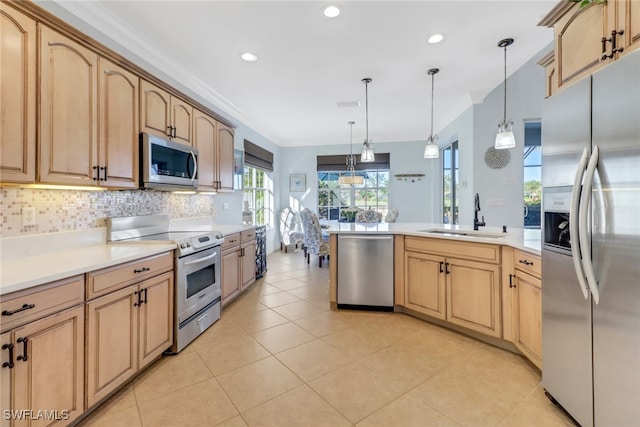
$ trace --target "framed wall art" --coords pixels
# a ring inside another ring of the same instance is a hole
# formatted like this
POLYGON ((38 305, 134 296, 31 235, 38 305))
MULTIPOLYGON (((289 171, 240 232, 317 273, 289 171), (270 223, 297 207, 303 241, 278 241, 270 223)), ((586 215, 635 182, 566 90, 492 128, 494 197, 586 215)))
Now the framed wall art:
POLYGON ((234 149, 234 155, 233 178, 233 186, 234 190, 242 190, 243 188, 244 161, 244 152, 238 149, 234 149))
POLYGON ((290 174, 290 192, 302 192, 306 191, 306 174, 290 174))

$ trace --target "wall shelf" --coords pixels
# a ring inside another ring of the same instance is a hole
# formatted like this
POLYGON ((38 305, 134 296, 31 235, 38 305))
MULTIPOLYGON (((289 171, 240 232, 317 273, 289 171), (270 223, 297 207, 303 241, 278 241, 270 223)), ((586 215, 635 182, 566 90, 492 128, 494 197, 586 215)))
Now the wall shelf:
POLYGON ((426 174, 395 174, 394 176, 397 180, 402 181, 406 181, 415 182, 416 180, 420 181, 425 175, 426 174))

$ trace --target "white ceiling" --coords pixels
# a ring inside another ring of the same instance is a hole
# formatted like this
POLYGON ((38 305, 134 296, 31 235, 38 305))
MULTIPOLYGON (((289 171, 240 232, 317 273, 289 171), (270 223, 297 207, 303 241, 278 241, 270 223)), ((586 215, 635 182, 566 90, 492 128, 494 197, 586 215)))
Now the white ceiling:
POLYGON ((335 1, 343 13, 331 20, 322 15, 322 9, 331 1, 64 1, 56 0, 57 4, 197 93, 216 107, 246 124, 279 146, 295 146, 349 143, 348 121, 354 120, 354 142, 361 142, 365 135, 365 88, 360 79, 370 76, 373 80, 369 85, 369 137, 375 142, 425 140, 429 132, 430 78, 425 71, 436 66, 441 72, 435 76, 434 128, 436 133, 473 103, 479 102, 503 80, 503 50, 496 45, 502 38, 511 37, 516 40, 507 53, 509 75, 553 40, 552 30, 536 25, 555 4, 556 0, 462 1, 451 0, 437 1, 335 1), (427 39, 432 33, 442 33, 446 38, 439 45, 428 44, 427 39), (258 62, 248 63, 240 59, 240 54, 248 51, 258 55, 258 62), (360 107, 337 108, 336 102, 360 101, 360 107))

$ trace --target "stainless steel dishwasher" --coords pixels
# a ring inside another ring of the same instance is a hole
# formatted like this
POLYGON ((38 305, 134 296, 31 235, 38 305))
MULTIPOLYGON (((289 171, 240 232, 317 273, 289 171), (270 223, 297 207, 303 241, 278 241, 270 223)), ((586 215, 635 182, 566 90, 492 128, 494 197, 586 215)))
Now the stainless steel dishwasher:
POLYGON ((393 235, 364 234, 338 234, 338 261, 337 302, 338 308, 372 309, 374 310, 393 311, 394 297, 394 286, 393 282, 394 264, 393 235))

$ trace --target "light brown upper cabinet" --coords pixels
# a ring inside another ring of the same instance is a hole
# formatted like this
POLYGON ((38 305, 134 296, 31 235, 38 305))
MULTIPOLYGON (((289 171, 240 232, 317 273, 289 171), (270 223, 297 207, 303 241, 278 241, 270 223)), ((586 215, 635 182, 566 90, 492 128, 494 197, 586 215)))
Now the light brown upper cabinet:
POLYGON ((98 163, 100 170, 100 185, 122 188, 138 188, 138 165, 139 105, 139 80, 137 76, 103 58, 99 58, 99 104, 98 163))
POLYGON ((164 90, 144 80, 141 80, 140 89, 141 104, 140 111, 140 126, 142 131, 173 140, 188 145, 193 145, 192 128, 192 123, 194 112, 191 105, 171 95, 164 90))
POLYGON ((554 71, 556 75, 551 82, 555 87, 547 89, 547 93, 552 93, 592 73, 636 49, 640 46, 640 3, 636 0, 610 0, 601 4, 596 4, 580 9, 579 3, 561 2, 538 24, 554 29, 555 41, 555 58, 554 71))
POLYGON ((217 160, 217 150, 218 124, 216 120, 198 110, 194 110, 194 122, 193 126, 194 140, 194 147, 198 149, 198 188, 201 190, 216 190, 218 181, 216 164, 217 160))
POLYGON ((233 191, 234 159, 234 129, 219 122, 218 123, 218 139, 217 160, 216 164, 217 168, 218 184, 218 190, 225 191, 233 191))
POLYGON ((44 183, 82 185, 94 185, 100 179, 99 172, 97 142, 97 81, 98 55, 68 38, 41 24, 39 28, 40 34, 40 131, 39 180, 44 183))
POLYGON ((1 2, 0 5, 0 55, 1 61, 0 84, 0 138, 0 182, 31 183, 35 182, 36 136, 36 22, 1 2))

